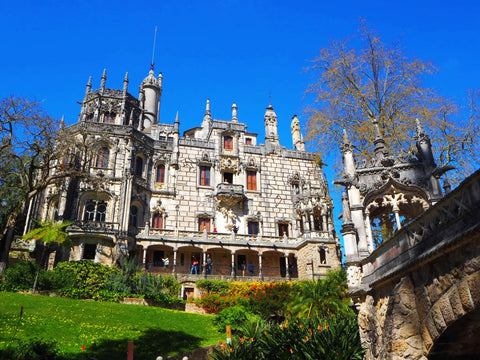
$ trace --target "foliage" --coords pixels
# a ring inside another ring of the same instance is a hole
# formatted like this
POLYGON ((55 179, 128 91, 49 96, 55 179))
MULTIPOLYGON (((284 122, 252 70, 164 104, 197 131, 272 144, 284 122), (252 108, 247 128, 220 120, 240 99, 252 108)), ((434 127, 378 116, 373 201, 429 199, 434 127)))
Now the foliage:
POLYGON ((248 323, 253 322, 257 322, 261 320, 259 317, 251 313, 244 307, 240 305, 225 307, 224 309, 215 315, 214 322, 219 332, 224 332, 227 325, 230 326, 233 331, 235 331, 244 326, 248 323))
POLYGON ((30 290, 32 287, 38 267, 34 262, 26 261, 19 261, 11 266, 5 270, 4 275, 4 279, 0 285, 1 290, 11 291, 30 290))
POLYGON ((215 293, 208 293, 204 294, 199 298, 194 299, 193 302, 198 306, 203 308, 207 313, 216 314, 228 307, 232 306, 237 305, 238 301, 238 297, 237 296, 217 294, 215 293))
POLYGON ((232 344, 221 343, 214 351, 212 359, 217 360, 234 359, 251 360, 259 360, 266 359, 270 360, 283 359, 300 359, 304 360, 331 359, 359 360, 363 358, 364 351, 361 346, 356 320, 352 318, 323 320, 319 318, 311 318, 292 321, 279 324, 262 322, 264 323, 251 324, 240 330, 238 335, 233 339, 232 344))
POLYGON ((314 98, 314 104, 307 110, 309 117, 307 138, 314 142, 318 150, 327 152, 331 149, 339 149, 343 129, 347 129, 352 142, 363 156, 367 156, 367 151, 371 149, 375 134, 372 118, 377 120, 383 137, 390 151, 396 153, 407 153, 414 150, 410 148, 415 129, 415 119, 418 118, 426 127, 434 145, 434 153, 439 156, 440 165, 455 165, 461 168, 478 168, 478 139, 479 129, 478 92, 469 92, 466 114, 458 113, 459 107, 450 100, 444 98, 424 85, 424 79, 436 72, 436 68, 430 63, 406 55, 398 44, 389 45, 383 42, 376 32, 372 30, 362 20, 358 36, 341 41, 333 41, 329 47, 322 49, 319 56, 314 60, 311 69, 315 74, 316 79, 307 91, 314 98))
POLYGON ((225 293, 233 286, 231 282, 224 280, 218 280, 202 279, 204 280, 199 280, 196 282, 196 286, 200 289, 201 289, 208 293, 212 292, 217 293, 225 293))
POLYGON ((70 239, 68 233, 61 230, 72 223, 68 221, 62 221, 60 222, 52 220, 41 221, 34 219, 33 220, 38 226, 23 236, 23 240, 32 240, 41 241, 47 244, 55 243, 59 245, 68 245, 70 239))
POLYGON ((326 278, 315 281, 302 281, 300 284, 300 291, 298 295, 292 298, 289 308, 289 312, 293 316, 305 318, 316 317, 345 317, 354 316, 353 310, 350 307, 350 298, 346 296, 347 288, 346 270, 340 269, 328 272, 326 278))
POLYGON ((107 266, 87 260, 82 261, 60 262, 54 269, 52 273, 52 286, 58 293, 69 297, 83 299, 90 299, 97 295, 99 291, 105 289, 108 280, 112 274, 118 272, 118 269, 107 266))
POLYGON ((59 360, 62 358, 59 354, 58 344, 53 340, 47 341, 41 338, 34 338, 32 339, 16 341, 13 345, 5 349, 0 349, 0 359, 32 360, 42 359, 43 360, 59 360))
POLYGON ((11 96, 0 100, 0 192, 3 198, 7 200, 9 213, 4 234, 0 241, 0 272, 4 271, 8 261, 8 255, 18 221, 26 214, 30 200, 43 188, 60 176, 51 172, 51 167, 55 162, 55 136, 58 128, 59 122, 46 114, 39 102, 19 97, 11 96))
POLYGON ((99 359, 124 359, 128 340, 135 341, 135 360, 154 359, 160 355, 165 358, 169 355, 181 353, 216 343, 220 337, 213 325, 213 317, 170 310, 160 308, 78 300, 61 297, 50 297, 0 292, 0 309, 2 328, 0 332, 0 351, 6 350, 13 338, 27 344, 40 334, 47 344, 55 340, 58 351, 58 359, 99 359), (21 306, 24 306, 23 319, 19 322, 18 314, 21 306))
POLYGON ((130 296, 140 296, 151 300, 160 305, 164 305, 171 306, 185 302, 177 297, 180 290, 180 285, 174 276, 152 273, 143 270, 136 262, 136 258, 128 259, 123 257, 120 261, 120 270, 112 274, 106 286, 106 288, 114 292, 127 294, 130 296))

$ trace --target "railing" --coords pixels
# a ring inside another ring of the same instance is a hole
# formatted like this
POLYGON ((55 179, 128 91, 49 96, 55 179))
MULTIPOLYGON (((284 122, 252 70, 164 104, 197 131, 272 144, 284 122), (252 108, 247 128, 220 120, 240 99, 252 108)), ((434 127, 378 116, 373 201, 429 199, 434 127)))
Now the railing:
POLYGON ((235 196, 239 196, 243 197, 244 195, 244 189, 243 185, 237 184, 224 183, 220 183, 217 185, 216 192, 216 196, 220 196, 224 195, 231 196, 231 195, 235 196))
POLYGON ((67 231, 72 231, 76 232, 80 231, 85 232, 96 232, 115 233, 119 232, 120 227, 118 223, 111 222, 91 221, 83 221, 77 220, 72 224, 67 227, 67 231))
POLYGON ((362 274, 366 285, 372 284, 386 278, 402 272, 406 268, 425 259, 469 234, 480 230, 480 170, 479 170, 464 181, 457 188, 420 216, 412 221, 409 225, 401 229, 391 238, 381 243, 373 253, 362 261, 362 274))
MULTIPOLYGON (((208 242, 221 242, 222 244, 235 243, 249 244, 260 243, 277 243, 290 244, 297 243, 297 239, 293 237, 267 236, 259 234, 254 235, 250 234, 243 234, 195 231, 176 231, 172 229, 159 229, 151 228, 147 229, 141 226, 138 230, 139 237, 148 236, 151 241, 151 237, 155 237, 162 238, 162 240, 168 240, 174 238, 176 239, 174 240, 183 239, 198 241, 206 240, 208 242)), ((303 234, 304 237, 311 237, 311 234, 303 234)), ((324 232, 317 235, 321 236, 329 233, 324 232)))

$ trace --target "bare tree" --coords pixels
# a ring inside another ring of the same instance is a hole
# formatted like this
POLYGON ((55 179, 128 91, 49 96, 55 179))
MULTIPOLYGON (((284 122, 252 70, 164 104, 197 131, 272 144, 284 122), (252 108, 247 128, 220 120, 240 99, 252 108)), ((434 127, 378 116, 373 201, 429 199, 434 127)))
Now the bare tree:
POLYGON ((314 96, 314 103, 307 110, 309 116, 307 139, 312 140, 318 151, 338 148, 343 128, 347 130, 360 155, 367 156, 374 138, 374 129, 371 120, 376 118, 390 151, 397 153, 404 153, 412 151, 412 141, 405 141, 414 135, 416 117, 421 120, 430 134, 434 148, 441 165, 453 165, 465 172, 471 171, 471 164, 479 165, 477 157, 473 156, 478 137, 479 126, 477 104, 478 92, 473 92, 470 97, 469 116, 464 115, 463 109, 424 85, 424 79, 437 71, 431 63, 406 56, 398 45, 389 46, 382 41, 379 36, 362 21, 360 27, 358 36, 342 41, 333 41, 328 48, 323 49, 310 68, 315 74, 316 81, 308 88, 307 93, 314 96))

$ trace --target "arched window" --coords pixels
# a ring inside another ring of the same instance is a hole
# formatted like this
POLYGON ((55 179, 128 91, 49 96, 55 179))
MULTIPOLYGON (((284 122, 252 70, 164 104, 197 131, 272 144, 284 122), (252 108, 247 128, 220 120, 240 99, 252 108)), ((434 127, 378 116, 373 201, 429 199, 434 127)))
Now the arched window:
POLYGON ((130 226, 137 226, 138 216, 138 209, 136 206, 132 205, 130 208, 130 212, 129 223, 130 226))
POLYGON ((109 153, 109 149, 105 147, 104 147, 99 150, 96 161, 96 167, 99 168, 106 168, 108 167, 109 153))
POLYGON ((224 136, 224 149, 227 150, 232 150, 233 148, 233 137, 229 136, 224 136))
POLYGON ((135 160, 135 175, 141 177, 143 172, 143 160, 141 157, 137 156, 135 160))
POLYGON ((86 203, 85 208, 84 217, 84 221, 91 221, 104 222, 106 221, 107 205, 104 201, 100 201, 90 200, 86 203))
POLYGON ((116 113, 114 112, 106 112, 104 115, 104 123, 109 123, 113 124, 115 123, 116 113))
POLYGON ((159 213, 155 213, 153 216, 152 221, 152 228, 157 229, 162 229, 164 228, 163 221, 163 214, 159 213))
POLYGON ((156 182, 159 183, 164 183, 165 181, 165 165, 163 164, 161 164, 157 166, 156 175, 156 182))

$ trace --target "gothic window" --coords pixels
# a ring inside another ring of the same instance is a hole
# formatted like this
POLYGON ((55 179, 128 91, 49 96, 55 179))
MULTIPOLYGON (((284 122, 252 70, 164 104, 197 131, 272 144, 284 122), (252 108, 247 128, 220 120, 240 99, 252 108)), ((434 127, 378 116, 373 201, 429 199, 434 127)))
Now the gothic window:
POLYGON ((252 145, 252 138, 245 138, 245 144, 248 145, 252 145))
POLYGON ((168 142, 173 142, 174 141, 173 137, 170 137, 170 135, 167 139, 168 142))
POLYGON ((96 163, 96 167, 99 168, 106 168, 108 167, 109 153, 109 149, 105 147, 104 147, 100 149, 97 155, 96 163))
POLYGON ((84 244, 83 259, 88 260, 94 260, 95 258, 97 246, 97 244, 84 244))
POLYGON ((152 227, 155 229, 163 229, 164 227, 163 223, 164 219, 163 218, 163 214, 159 213, 155 213, 152 218, 152 227))
POLYGON ((257 172, 255 171, 248 171, 246 172, 247 176, 247 190, 257 190, 257 172))
POLYGON ((198 220, 198 231, 202 231, 207 230, 205 231, 210 232, 210 227, 211 219, 209 218, 203 217, 199 217, 198 220))
POLYGON ((319 231, 323 230, 322 229, 322 224, 321 217, 317 215, 314 214, 313 220, 314 224, 314 230, 319 231))
POLYGON ((223 182, 226 183, 232 184, 233 182, 233 173, 229 172, 224 172, 223 175, 223 182))
POLYGON ((104 115, 104 123, 107 123, 114 124, 115 122, 116 113, 114 112, 106 112, 104 115))
POLYGON ((160 137, 159 135, 159 140, 162 141, 166 141, 166 136, 162 135, 160 137))
POLYGON ((58 211, 59 213, 59 205, 58 201, 55 201, 53 205, 52 214, 52 219, 54 220, 58 220, 59 216, 58 211))
POLYGON ((106 220, 107 204, 103 201, 99 201, 91 200, 86 203, 84 215, 84 221, 90 221, 105 222, 106 220))
POLYGON ((86 115, 86 121, 92 121, 94 117, 94 114, 93 113, 89 113, 87 114, 86 115))
POLYGON ((224 136, 224 149, 227 150, 232 150, 233 148, 233 137, 231 136, 224 136))
POLYGON ((320 250, 319 248, 320 264, 326 264, 326 253, 325 249, 321 248, 320 250))
POLYGON ((200 170, 199 183, 200 186, 210 186, 210 166, 200 166, 200 170))
POLYGON ((259 232, 259 225, 258 221, 248 221, 248 234, 253 235, 257 235, 259 232))
POLYGON ((163 164, 161 164, 157 166, 156 175, 156 182, 159 183, 164 183, 165 181, 165 165, 163 164))
POLYGON ((288 227, 288 223, 278 223, 278 232, 279 236, 284 236, 284 235, 288 237, 289 236, 288 227))
POLYGON ((138 209, 136 206, 132 205, 130 208, 130 212, 129 223, 130 226, 137 226, 138 218, 138 209))
POLYGON ((141 177, 142 177, 143 171, 143 159, 139 156, 137 156, 135 160, 135 175, 141 177))

